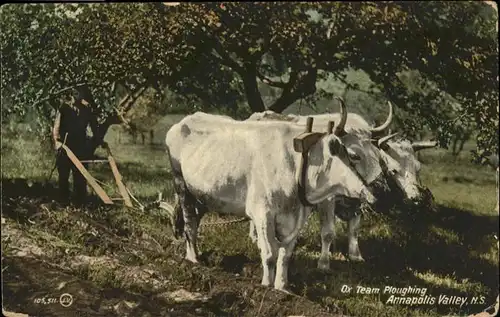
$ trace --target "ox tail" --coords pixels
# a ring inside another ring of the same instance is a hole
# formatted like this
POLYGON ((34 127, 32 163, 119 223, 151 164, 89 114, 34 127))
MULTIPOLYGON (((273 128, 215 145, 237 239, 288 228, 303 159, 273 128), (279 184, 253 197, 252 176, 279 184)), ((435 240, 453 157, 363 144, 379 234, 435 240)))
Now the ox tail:
POLYGON ((166 151, 169 160, 173 177, 175 194, 175 201, 173 209, 168 210, 170 214, 169 220, 170 220, 172 226, 174 237, 179 240, 184 234, 184 227, 185 223, 183 213, 183 209, 181 205, 180 196, 183 195, 185 196, 187 192, 187 187, 184 180, 180 166, 177 162, 175 162, 170 153, 168 145, 166 151))
POLYGON ((306 212, 307 208, 312 208, 301 205, 299 209, 299 212, 297 221, 295 227, 291 233, 286 236, 288 237, 284 237, 283 240, 278 240, 280 239, 276 238, 280 244, 286 245, 290 243, 295 239, 297 238, 301 230, 306 219, 306 212))

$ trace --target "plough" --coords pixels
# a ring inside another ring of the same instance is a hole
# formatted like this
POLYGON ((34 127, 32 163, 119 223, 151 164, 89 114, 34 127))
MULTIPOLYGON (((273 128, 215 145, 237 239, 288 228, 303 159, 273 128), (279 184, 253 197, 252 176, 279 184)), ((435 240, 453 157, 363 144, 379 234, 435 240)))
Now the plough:
MULTIPOLYGON (((116 162, 108 145, 106 143, 103 147, 107 153, 107 159, 91 160, 79 160, 73 152, 63 143, 61 147, 66 153, 68 157, 85 178, 87 182, 98 196, 105 204, 110 205, 115 204, 115 201, 123 201, 125 206, 133 208, 134 206, 132 200, 136 203, 140 211, 144 212, 153 208, 159 208, 167 212, 168 217, 172 220, 174 217, 174 207, 166 201, 162 199, 162 194, 158 192, 158 198, 153 202, 146 205, 142 204, 138 199, 134 197, 130 191, 125 185, 122 177, 118 170, 116 162), (109 163, 119 190, 121 197, 117 198, 110 198, 108 195, 95 179, 83 165, 83 163, 109 163)), ((224 226, 237 223, 250 221, 247 217, 241 217, 241 218, 210 223, 201 223, 200 226, 224 226)))
POLYGON ((113 157, 110 148, 106 143, 103 147, 107 152, 107 159, 103 160, 84 160, 80 161, 72 151, 64 144, 62 144, 61 147, 66 153, 68 157, 75 166, 80 172, 87 182, 92 188, 98 196, 105 204, 109 205, 113 205, 114 201, 123 200, 126 207, 133 207, 131 199, 130 191, 126 188, 122 180, 122 177, 118 170, 116 163, 113 157), (121 196, 120 198, 110 198, 96 180, 83 165, 82 163, 105 163, 105 161, 109 163, 121 196))

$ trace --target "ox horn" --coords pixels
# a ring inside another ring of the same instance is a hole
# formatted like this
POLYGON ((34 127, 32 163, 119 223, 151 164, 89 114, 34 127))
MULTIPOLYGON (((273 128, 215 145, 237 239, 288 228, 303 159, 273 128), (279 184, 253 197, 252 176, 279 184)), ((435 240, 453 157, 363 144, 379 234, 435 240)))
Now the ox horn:
POLYGON ((341 118, 339 123, 335 129, 334 134, 338 136, 345 134, 345 130, 344 129, 347 119, 347 111, 345 103, 342 97, 335 97, 335 99, 338 99, 340 103, 340 110, 341 118))
POLYGON ((421 141, 417 142, 414 142, 411 144, 413 149, 415 152, 420 150, 425 149, 433 148, 437 146, 437 141, 421 141))
POLYGON ((390 124, 392 122, 393 112, 393 107, 391 102, 389 101, 388 100, 389 110, 389 114, 385 122, 380 126, 371 128, 370 130, 372 133, 381 132, 387 128, 390 124))
POLYGON ((378 147, 380 147, 388 141, 393 138, 399 134, 399 132, 395 132, 395 133, 390 134, 379 139, 378 142, 378 147))

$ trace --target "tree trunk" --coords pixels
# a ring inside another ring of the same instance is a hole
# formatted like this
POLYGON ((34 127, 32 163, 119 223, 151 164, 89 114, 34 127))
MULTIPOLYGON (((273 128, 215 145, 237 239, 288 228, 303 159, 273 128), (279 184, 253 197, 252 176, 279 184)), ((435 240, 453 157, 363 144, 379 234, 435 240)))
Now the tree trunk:
POLYGON ((154 130, 150 130, 149 133, 150 145, 153 145, 154 143, 154 130))
MULTIPOLYGON (((106 134, 111 126, 111 125, 120 123, 119 119, 115 116, 109 116, 104 122, 98 125, 97 130, 98 130, 95 136, 92 138, 91 143, 85 150, 86 154, 86 156, 90 157, 94 156, 94 154, 97 149, 102 143, 106 134)), ((119 137, 120 139, 120 135, 119 133, 119 137)))
POLYGON ((280 113, 286 109, 289 106, 299 99, 304 98, 315 93, 316 91, 317 72, 317 68, 309 68, 305 74, 303 72, 295 71, 291 72, 289 81, 286 86, 283 90, 281 96, 268 108, 275 112, 280 113))
POLYGON ((249 106, 253 112, 262 112, 266 110, 261 94, 258 88, 257 78, 257 74, 255 68, 251 69, 247 66, 246 73, 243 77, 243 83, 245 92, 249 106))
POLYGON ((292 97, 291 93, 286 93, 285 91, 282 95, 269 109, 277 113, 281 113, 282 112, 296 100, 292 97))
MULTIPOLYGON (((102 143, 111 125, 123 123, 124 121, 120 117, 120 113, 115 113, 113 114, 109 114, 103 123, 99 124, 97 128, 98 132, 96 136, 94 136, 93 143, 89 148, 89 155, 93 156, 96 150, 102 143)), ((126 112, 134 105, 136 100, 146 91, 146 87, 139 87, 136 91, 125 98, 120 105, 124 107, 122 111, 126 112)), ((93 96, 91 90, 86 85, 83 90, 86 97, 89 101, 93 109, 99 109, 96 104, 93 96)), ((95 111, 94 115, 97 117, 100 113, 95 111)), ((119 134, 119 142, 121 142, 121 134, 119 134)))
POLYGON ((458 154, 457 148, 458 140, 458 136, 456 136, 453 138, 452 147, 452 154, 453 156, 457 156, 458 154))
POLYGON ((130 132, 132 137, 132 142, 133 144, 137 144, 137 133, 136 131, 132 131, 130 132))
POLYGON ((458 148, 458 153, 460 153, 463 149, 465 143, 469 138, 469 136, 467 135, 460 140, 459 150, 458 148))

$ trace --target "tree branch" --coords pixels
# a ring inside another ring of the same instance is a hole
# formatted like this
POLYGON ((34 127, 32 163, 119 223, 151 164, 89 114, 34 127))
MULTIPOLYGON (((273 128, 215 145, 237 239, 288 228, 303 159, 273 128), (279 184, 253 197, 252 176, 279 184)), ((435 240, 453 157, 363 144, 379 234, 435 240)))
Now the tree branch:
POLYGON ((121 123, 125 125, 126 129, 127 129, 131 130, 132 128, 130 121, 125 118, 123 112, 118 109, 119 108, 114 107, 116 114, 113 116, 109 116, 114 118, 109 122, 113 121, 114 122, 109 124, 119 124, 121 123))
POLYGON ((285 89, 286 88, 288 83, 283 82, 279 82, 273 81, 269 79, 265 76, 259 72, 257 70, 257 77, 264 83, 270 86, 278 88, 285 89))
POLYGON ((67 87, 53 93, 50 93, 49 96, 46 97, 38 100, 34 102, 33 106, 36 106, 42 103, 50 100, 66 92, 75 88, 82 87, 88 84, 86 83, 81 83, 68 87, 67 87))
POLYGON ((289 105, 293 102, 292 99, 293 99, 292 92, 293 86, 295 86, 299 78, 299 74, 297 70, 292 70, 290 74, 290 78, 288 82, 282 92, 280 97, 269 107, 269 110, 280 113, 289 105))
POLYGON ((186 93, 189 95, 189 94, 193 94, 197 96, 204 104, 204 105, 208 107, 212 107, 216 106, 214 104, 210 102, 211 96, 202 88, 196 87, 195 85, 191 85, 189 88, 190 91, 186 93))
POLYGON ((275 112, 280 113, 284 110, 291 104, 297 100, 305 97, 312 94, 316 91, 317 68, 309 68, 305 75, 301 75, 298 71, 292 71, 290 75, 290 79, 286 87, 283 91, 281 96, 268 108, 275 112))
POLYGON ((250 54, 250 58, 251 62, 256 64, 260 63, 261 60, 265 53, 269 51, 269 49, 271 42, 271 38, 268 36, 264 36, 262 47, 262 49, 252 54, 250 54))
POLYGON ((128 104, 124 107, 123 112, 123 113, 127 113, 132 107, 135 103, 139 97, 143 95, 147 88, 146 86, 142 86, 135 92, 128 104))
MULTIPOLYGON (((219 61, 220 63, 225 65, 231 68, 236 72, 241 75, 244 73, 244 68, 237 61, 233 60, 227 51, 223 46, 221 42, 216 38, 215 37, 211 37, 210 39, 212 43, 213 48, 218 55, 220 56, 219 61)), ((214 55, 213 52, 212 55, 214 55)))
POLYGON ((146 86, 142 86, 133 92, 129 92, 120 102, 118 106, 114 108, 116 112, 116 116, 119 121, 125 125, 127 129, 132 129, 133 125, 125 118, 125 114, 130 110, 137 100, 146 90, 146 86))
POLYGON ((370 95, 374 93, 374 91, 370 91, 362 89, 361 89, 350 83, 346 80, 337 74, 334 73, 334 78, 338 80, 346 85, 346 90, 349 89, 351 89, 368 94, 370 95))

